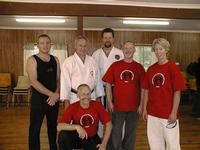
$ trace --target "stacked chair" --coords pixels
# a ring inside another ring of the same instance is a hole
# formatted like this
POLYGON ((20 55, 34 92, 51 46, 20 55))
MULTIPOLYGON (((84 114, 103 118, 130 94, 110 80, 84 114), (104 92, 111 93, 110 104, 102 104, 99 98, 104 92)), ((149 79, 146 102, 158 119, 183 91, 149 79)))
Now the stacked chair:
POLYGON ((3 97, 6 97, 6 103, 7 107, 9 107, 9 103, 11 96, 11 74, 9 73, 0 73, 0 95, 2 98, 3 101, 3 97))
MULTIPOLYGON (((27 102, 29 106, 30 102, 30 98, 31 94, 30 84, 29 80, 27 76, 19 76, 18 79, 16 88, 15 86, 13 90, 12 103, 14 107, 15 103, 15 98, 18 96, 25 96, 23 95, 27 96, 27 102)), ((19 104, 19 101, 18 102, 19 104)))

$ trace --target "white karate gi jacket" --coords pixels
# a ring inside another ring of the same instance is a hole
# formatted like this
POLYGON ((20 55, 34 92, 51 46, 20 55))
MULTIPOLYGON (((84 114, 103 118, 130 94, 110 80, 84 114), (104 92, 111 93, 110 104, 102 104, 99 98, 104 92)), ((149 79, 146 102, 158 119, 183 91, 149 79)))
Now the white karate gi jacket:
POLYGON ((110 52, 109 56, 107 57, 102 48, 99 49, 94 52, 92 56, 95 60, 99 67, 101 79, 102 79, 103 75, 105 74, 107 70, 110 66, 111 64, 124 58, 124 56, 122 50, 121 50, 117 48, 113 47, 110 52))
POLYGON ((86 84, 90 86, 91 90, 93 90, 93 91, 90 98, 95 99, 98 97, 106 95, 104 93, 103 85, 101 82, 100 74, 97 63, 95 61, 91 56, 86 55, 86 57, 84 63, 82 61, 79 56, 75 53, 73 53, 75 54, 65 59, 64 63, 62 64, 61 71, 61 80, 60 85, 61 83, 60 92, 60 99, 62 100, 67 99, 72 103, 76 102, 78 100, 77 95, 73 92, 71 90, 72 88, 76 90, 77 90, 77 87, 81 84, 86 84))

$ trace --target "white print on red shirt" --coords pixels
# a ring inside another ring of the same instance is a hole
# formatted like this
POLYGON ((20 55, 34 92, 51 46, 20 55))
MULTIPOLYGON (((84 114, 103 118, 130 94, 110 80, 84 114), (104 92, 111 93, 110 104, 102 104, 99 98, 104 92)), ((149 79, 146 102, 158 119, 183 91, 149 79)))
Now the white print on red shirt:
POLYGON ((156 88, 160 88, 164 83, 165 82, 165 78, 163 74, 161 73, 156 73, 153 77, 152 79, 152 83, 156 88))
POLYGON ((92 115, 88 114, 85 114, 81 116, 80 121, 80 125, 86 128, 87 128, 94 124, 94 117, 93 119, 92 115))
POLYGON ((130 81, 134 79, 134 73, 130 70, 126 70, 122 71, 122 73, 120 75, 120 79, 122 80, 126 83, 128 83, 130 81))

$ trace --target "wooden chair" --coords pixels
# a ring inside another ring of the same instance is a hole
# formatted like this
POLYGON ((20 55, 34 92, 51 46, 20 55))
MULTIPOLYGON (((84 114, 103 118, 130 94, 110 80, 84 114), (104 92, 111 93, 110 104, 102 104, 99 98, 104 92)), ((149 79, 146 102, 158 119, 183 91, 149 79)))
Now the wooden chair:
POLYGON ((0 73, 0 96, 5 96, 7 97, 6 101, 7 105, 7 107, 9 107, 9 103, 11 95, 11 74, 9 73, 0 73))
MULTIPOLYGON (((15 97, 21 95, 21 96, 26 95, 27 97, 27 102, 29 106, 30 102, 30 98, 31 94, 30 84, 29 80, 27 76, 19 76, 18 79, 17 85, 13 90, 12 103, 14 107, 15 101, 15 97)), ((19 104, 19 101, 18 102, 19 104)))
POLYGON ((188 82, 187 87, 187 89, 180 94, 182 94, 182 98, 181 103, 184 104, 191 105, 193 101, 193 99, 194 99, 197 92, 197 90, 196 79, 194 78, 189 78, 187 84, 188 82))
POLYGON ((181 73, 184 79, 185 84, 187 89, 189 89, 189 85, 188 76, 186 72, 185 71, 181 71, 181 73))
POLYGON ((194 77, 193 79, 189 79, 189 88, 192 90, 197 91, 196 79, 194 77))

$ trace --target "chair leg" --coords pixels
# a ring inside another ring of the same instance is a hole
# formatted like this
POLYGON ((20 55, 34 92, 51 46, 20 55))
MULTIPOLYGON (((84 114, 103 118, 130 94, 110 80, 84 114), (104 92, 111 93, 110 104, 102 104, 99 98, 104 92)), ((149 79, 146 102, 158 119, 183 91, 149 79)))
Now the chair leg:
POLYGON ((8 109, 9 105, 10 96, 9 92, 7 96, 6 106, 8 109))
POLYGON ((28 96, 28 106, 30 106, 30 98, 31 94, 29 89, 28 96))
POLYGON ((18 107, 20 103, 20 100, 22 96, 17 94, 16 96, 16 100, 14 101, 18 101, 17 102, 18 107))
POLYGON ((12 104, 14 108, 15 98, 15 94, 13 92, 12 100, 12 104))

